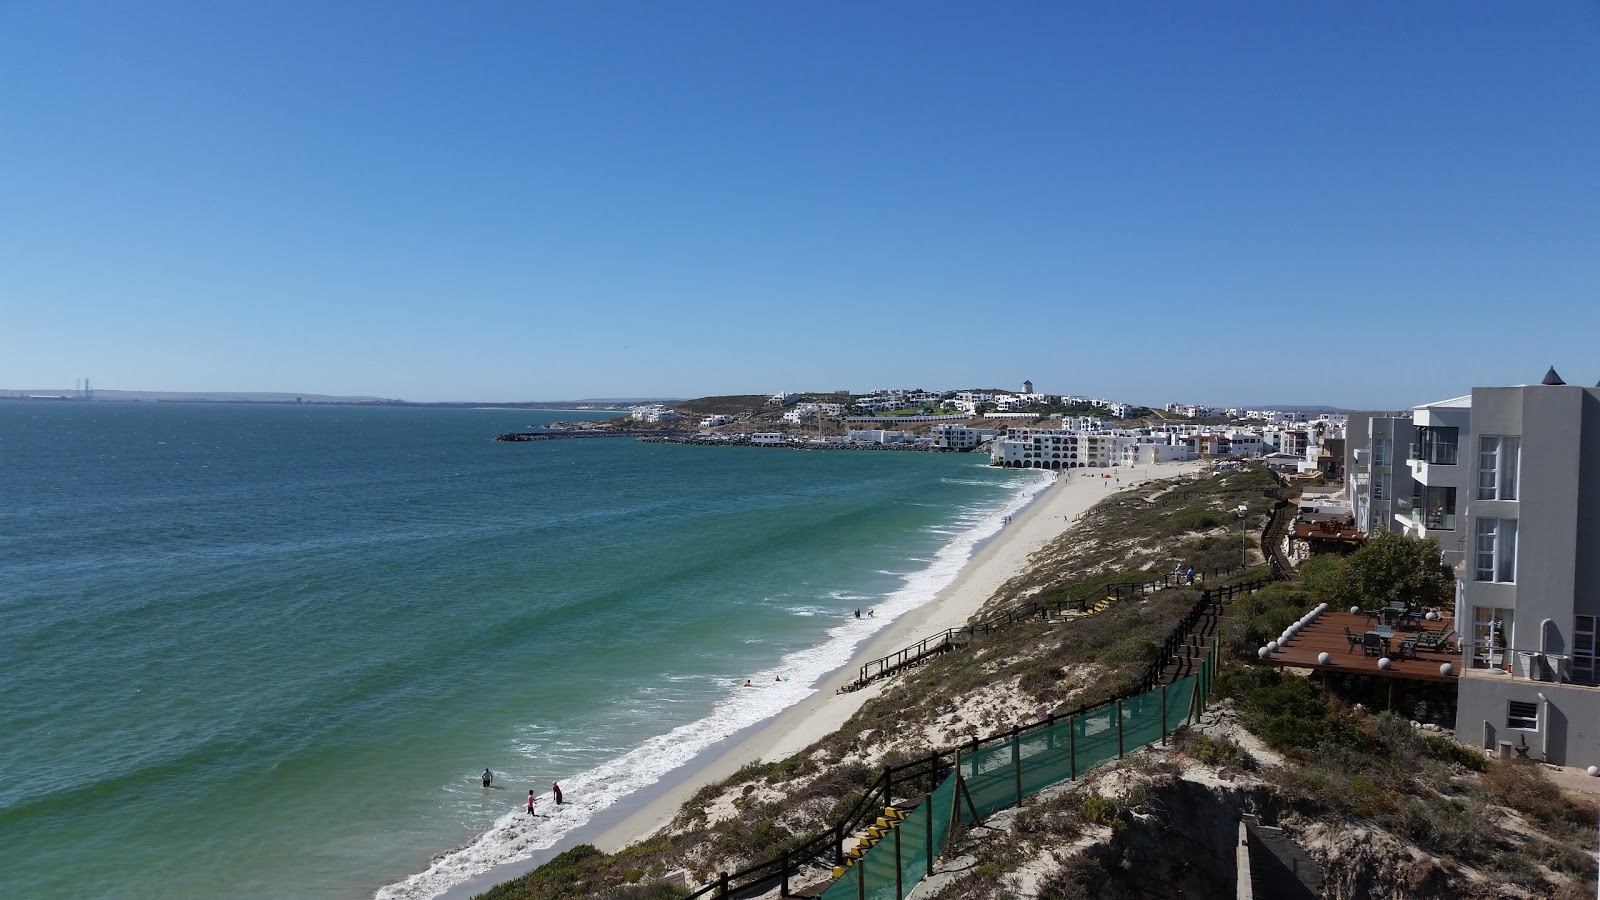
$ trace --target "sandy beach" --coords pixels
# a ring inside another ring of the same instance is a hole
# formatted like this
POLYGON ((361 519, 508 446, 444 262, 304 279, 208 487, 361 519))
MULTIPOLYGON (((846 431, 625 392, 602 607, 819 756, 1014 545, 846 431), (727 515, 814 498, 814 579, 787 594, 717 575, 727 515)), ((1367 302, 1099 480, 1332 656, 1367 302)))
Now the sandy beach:
MULTIPOLYGON (((854 680, 862 664, 897 651, 921 639, 966 624, 1003 583, 1026 569, 1029 559, 1045 545, 1074 526, 1075 521, 1102 498, 1129 484, 1180 477, 1204 470, 1202 461, 1141 466, 1133 468, 1067 470, 971 557, 954 580, 927 603, 905 614, 863 644, 849 664, 825 677, 809 697, 755 728, 734 736, 705 755, 705 764, 688 766, 666 779, 645 803, 604 810, 552 848, 538 852, 532 858, 500 866, 440 896, 462 900, 537 867, 563 850, 585 842, 612 853, 651 835, 669 823, 683 803, 704 785, 723 780, 750 762, 781 760, 838 729, 864 702, 880 693, 887 680, 851 693, 839 694, 835 691, 854 680)), ((1054 477, 1055 473, 1040 472, 1039 477, 1054 477)))

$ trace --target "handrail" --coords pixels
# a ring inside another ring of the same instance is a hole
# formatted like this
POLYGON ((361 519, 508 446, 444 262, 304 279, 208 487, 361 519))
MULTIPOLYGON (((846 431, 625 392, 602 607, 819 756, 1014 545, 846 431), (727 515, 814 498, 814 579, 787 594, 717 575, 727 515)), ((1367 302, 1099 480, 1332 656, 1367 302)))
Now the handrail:
MULTIPOLYGON (((1121 600, 1125 592, 1140 596, 1150 592, 1153 587, 1186 587, 1192 584, 1184 573, 1164 573, 1160 578, 1137 582, 1115 582, 1083 590, 1083 596, 1065 598, 1049 602, 1033 601, 1026 606, 1008 610, 989 619, 960 628, 951 628, 925 638, 898 651, 861 665, 858 679, 850 687, 858 687, 878 677, 883 677, 911 662, 916 662, 953 645, 954 637, 963 633, 973 637, 980 632, 986 635, 1020 621, 1057 615, 1070 606, 1082 611, 1091 595, 1108 594, 1121 600)), ((1195 571, 1195 580, 1201 582, 1251 568, 1241 564, 1195 571)))

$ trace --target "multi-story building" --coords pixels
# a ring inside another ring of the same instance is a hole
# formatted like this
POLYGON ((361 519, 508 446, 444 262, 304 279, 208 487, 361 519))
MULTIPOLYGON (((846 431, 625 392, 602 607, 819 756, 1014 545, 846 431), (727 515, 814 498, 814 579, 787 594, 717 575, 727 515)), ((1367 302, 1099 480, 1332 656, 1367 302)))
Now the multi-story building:
POLYGON ((1418 538, 1434 538, 1438 541, 1446 564, 1458 564, 1467 552, 1464 530, 1459 527, 1459 505, 1470 483, 1467 468, 1461 461, 1461 445, 1468 438, 1472 397, 1467 395, 1413 408, 1413 435, 1408 447, 1407 461, 1412 481, 1411 497, 1397 499, 1394 513, 1396 522, 1404 532, 1418 538))
POLYGON ((980 431, 974 428, 952 424, 939 424, 932 427, 928 433, 934 447, 964 451, 974 450, 980 442, 980 431))
POLYGON ((1345 481, 1356 527, 1364 534, 1370 535, 1376 531, 1403 531, 1404 527, 1396 520, 1397 500, 1402 497, 1408 506, 1414 489, 1407 457, 1414 426, 1410 416, 1385 416, 1361 413, 1351 415, 1346 426, 1345 481))
POLYGON ((1415 409, 1417 439, 1411 449, 1411 463, 1421 492, 1411 511, 1412 532, 1440 538, 1458 578, 1457 621, 1463 644, 1456 727, 1459 741, 1491 748, 1502 742, 1528 747, 1530 756, 1560 765, 1600 765, 1600 676, 1596 638, 1600 625, 1600 389, 1565 385, 1552 369, 1540 385, 1473 389, 1471 396, 1415 409))

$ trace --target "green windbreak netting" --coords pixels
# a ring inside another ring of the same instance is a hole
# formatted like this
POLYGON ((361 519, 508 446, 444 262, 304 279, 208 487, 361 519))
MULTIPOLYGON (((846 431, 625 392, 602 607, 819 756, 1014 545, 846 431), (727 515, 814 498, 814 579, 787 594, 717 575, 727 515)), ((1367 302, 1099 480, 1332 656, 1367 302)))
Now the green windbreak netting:
POLYGON ((906 820, 893 829, 822 895, 823 900, 848 900, 862 896, 874 900, 901 900, 928 872, 929 846, 936 857, 943 850, 950 829, 956 821, 969 823, 1009 807, 1051 785, 1076 777, 1107 761, 1159 741, 1198 712, 1199 693, 1208 687, 1212 661, 1208 654, 1195 674, 1121 702, 1106 705, 1050 726, 992 740, 975 749, 962 752, 959 767, 906 820))
POLYGON ((902 900, 896 890, 896 831, 899 835, 899 855, 900 886, 906 894, 927 875, 928 867, 929 829, 933 830, 931 844, 935 856, 943 849, 950 821, 952 799, 955 795, 956 779, 953 773, 901 823, 882 839, 858 862, 822 894, 823 900, 849 900, 863 896, 872 900, 902 900))

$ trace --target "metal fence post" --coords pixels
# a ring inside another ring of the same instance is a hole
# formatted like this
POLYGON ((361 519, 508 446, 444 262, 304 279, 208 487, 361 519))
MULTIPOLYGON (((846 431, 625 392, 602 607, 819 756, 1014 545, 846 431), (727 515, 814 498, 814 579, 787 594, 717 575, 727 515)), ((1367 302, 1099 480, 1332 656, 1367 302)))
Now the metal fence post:
POLYGON ((1014 726, 1012 730, 1012 762, 1014 769, 1016 804, 1021 805, 1023 798, 1023 783, 1020 756, 1020 734, 1018 726, 1014 726))
POLYGON ((895 856, 895 877, 896 899, 904 897, 902 869, 902 852, 901 829, 895 824, 891 822, 895 856))
POLYGON ((1118 739, 1118 758, 1122 758, 1124 754, 1123 709, 1123 701, 1119 697, 1116 702, 1117 731, 1118 739))
POLYGON ((719 887, 718 896, 724 898, 728 897, 729 889, 729 874, 724 871, 719 873, 719 887))
POLYGON ((955 757, 953 774, 954 780, 949 825, 946 832, 947 837, 953 830, 958 820, 959 802, 959 796, 961 784, 960 759, 961 751, 957 748, 955 757))
POLYGON ((1067 723, 1069 742, 1069 779, 1075 779, 1076 775, 1075 729, 1075 716, 1069 716, 1067 723))
POLYGON ((1167 684, 1161 685, 1161 728, 1162 734, 1161 743, 1165 745, 1168 732, 1167 695, 1167 684))
POLYGON ((780 898, 787 898, 789 895, 789 850, 786 846, 782 853, 780 863, 781 869, 780 898))

